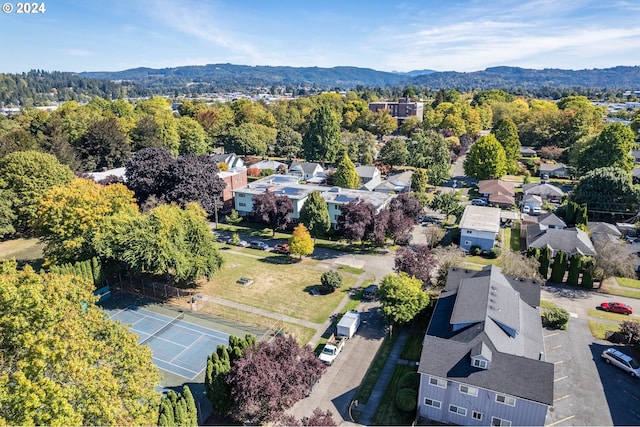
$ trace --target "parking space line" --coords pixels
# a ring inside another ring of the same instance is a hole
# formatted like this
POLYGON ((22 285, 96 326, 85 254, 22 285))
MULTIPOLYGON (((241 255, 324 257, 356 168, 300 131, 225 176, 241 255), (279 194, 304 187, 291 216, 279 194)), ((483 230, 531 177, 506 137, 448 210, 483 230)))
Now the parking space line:
POLYGON ((565 362, 562 360, 552 363, 555 365, 560 364, 565 362))
POLYGON ((554 379, 554 382, 562 380, 568 378, 568 376, 564 376, 556 379, 554 379))
POLYGON ((563 347, 561 346, 563 345, 556 345, 556 346, 549 348, 549 350, 553 350, 559 348, 563 347))
POLYGON ((571 416, 565 418, 550 424, 548 424, 544 427, 550 427, 558 424, 562 422, 566 421, 575 417, 575 415, 571 415, 571 416))
POLYGON ((559 401, 562 400, 566 399, 567 398, 572 396, 569 394, 562 396, 558 398, 554 399, 554 403, 559 401))
POLYGON ((560 334, 560 332, 554 332, 556 333, 552 333, 543 337, 544 338, 546 338, 554 336, 560 334))
POLYGON ((624 393, 629 395, 630 396, 634 399, 636 400, 640 400, 639 398, 625 390, 623 390, 624 393))

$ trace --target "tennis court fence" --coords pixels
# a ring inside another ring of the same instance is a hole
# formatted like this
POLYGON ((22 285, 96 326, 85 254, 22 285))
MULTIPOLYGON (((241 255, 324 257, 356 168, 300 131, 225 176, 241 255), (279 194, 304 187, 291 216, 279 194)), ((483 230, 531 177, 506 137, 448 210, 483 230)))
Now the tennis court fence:
POLYGON ((175 297, 180 298, 193 296, 195 292, 191 290, 182 289, 167 284, 150 281, 143 278, 119 278, 118 288, 123 291, 137 293, 157 299, 162 299, 164 300, 175 297))

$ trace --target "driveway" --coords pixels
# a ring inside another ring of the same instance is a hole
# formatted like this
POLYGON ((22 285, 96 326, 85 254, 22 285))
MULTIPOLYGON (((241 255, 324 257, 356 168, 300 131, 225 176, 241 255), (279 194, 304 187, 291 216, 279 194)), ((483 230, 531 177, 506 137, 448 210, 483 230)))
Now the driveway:
MULTIPOLYGON (((546 426, 613 425, 640 425, 640 379, 635 379, 615 367, 608 365, 601 359, 600 352, 613 345, 609 342, 593 338, 588 326, 587 312, 609 298, 608 296, 564 285, 552 285, 543 287, 542 299, 552 302, 570 312, 571 316, 568 329, 564 331, 552 330, 544 330, 544 338, 547 361, 555 364, 554 404, 547 414, 546 426)), ((638 300, 615 296, 617 300, 638 305, 638 300)))

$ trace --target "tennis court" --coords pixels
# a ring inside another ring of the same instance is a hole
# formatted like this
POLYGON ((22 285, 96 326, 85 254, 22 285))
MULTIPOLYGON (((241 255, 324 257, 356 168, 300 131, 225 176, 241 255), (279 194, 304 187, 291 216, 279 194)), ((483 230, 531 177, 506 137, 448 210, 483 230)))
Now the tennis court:
POLYGON ((130 329, 138 334, 140 338, 138 343, 148 345, 153 352, 153 361, 159 368, 191 380, 195 379, 206 367, 206 357, 214 351, 218 345, 228 345, 229 334, 224 333, 185 321, 183 312, 171 317, 135 306, 129 306, 120 310, 107 310, 111 319, 130 325, 130 329))

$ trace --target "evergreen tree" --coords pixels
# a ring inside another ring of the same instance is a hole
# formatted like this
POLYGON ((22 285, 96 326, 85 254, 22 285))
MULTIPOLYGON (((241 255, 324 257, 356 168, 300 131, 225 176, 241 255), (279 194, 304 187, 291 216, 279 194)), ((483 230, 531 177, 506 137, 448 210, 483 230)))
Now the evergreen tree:
POLYGON ((510 173, 515 173, 517 170, 517 163, 520 153, 520 146, 521 146, 517 127, 511 118, 505 118, 498 121, 492 130, 493 133, 504 149, 506 158, 507 170, 510 173))
POLYGON ((567 284, 569 285, 578 286, 579 276, 583 266, 582 259, 582 254, 577 253, 572 256, 570 260, 569 271, 567 279, 567 284))
POLYGON ((551 268, 551 274, 550 281, 556 283, 563 283, 564 279, 564 275, 567 269, 568 257, 567 253, 562 251, 558 251, 555 256, 551 268))
POLYGON ((304 154, 307 161, 316 161, 332 163, 335 159, 341 144, 341 138, 339 121, 327 104, 322 104, 312 114, 307 132, 303 136, 302 142, 304 154))
POLYGON ((583 260, 583 271, 581 285, 584 288, 588 289, 592 289, 594 283, 595 263, 593 259, 586 256, 583 260))
POLYGON ((358 188, 360 184, 360 180, 355 168, 355 166, 351 160, 345 151, 342 158, 338 163, 336 172, 333 177, 333 181, 334 185, 338 186, 343 188, 354 189, 358 188))
POLYGON ((549 266, 551 259, 551 251, 549 247, 545 247, 540 249, 539 261, 540 265, 540 274, 545 282, 549 276, 549 266))
POLYGON ((494 136, 490 134, 481 138, 472 145, 464 161, 464 168, 466 175, 479 180, 489 179, 491 177, 497 179, 503 176, 507 173, 507 161, 504 148, 502 146, 494 136))
POLYGON ((575 204, 577 205, 575 209, 575 224, 576 226, 581 225, 587 226, 588 222, 587 209, 587 205, 588 204, 584 203, 580 205, 575 204))
POLYGON ((428 177, 425 169, 421 168, 417 168, 414 173, 412 177, 411 187, 413 191, 420 193, 424 193, 426 191, 426 187, 428 182, 428 177))
POLYGON ((198 427, 198 416, 196 404, 193 396, 188 386, 184 385, 182 394, 186 403, 187 411, 187 422, 185 425, 194 427, 198 427))
MULTIPOLYGON (((173 405, 172 405, 170 400, 166 397, 163 397, 160 404, 159 415, 158 426, 176 426, 175 422, 174 411, 173 405)), ((174 391, 169 391, 172 393, 174 391)))
POLYGON ((300 222, 306 226, 309 232, 314 239, 322 235, 328 231, 331 226, 327 203, 322 197, 319 191, 314 191, 309 194, 302 208, 301 208, 299 216, 300 222))

